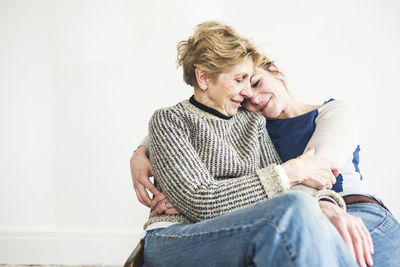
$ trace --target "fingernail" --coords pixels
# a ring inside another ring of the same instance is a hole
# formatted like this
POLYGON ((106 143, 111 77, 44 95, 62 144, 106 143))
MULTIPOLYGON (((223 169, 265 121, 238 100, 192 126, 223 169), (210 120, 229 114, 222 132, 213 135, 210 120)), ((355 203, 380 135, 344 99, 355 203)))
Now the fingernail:
POLYGON ((373 266, 373 260, 371 254, 368 254, 368 266, 373 266))

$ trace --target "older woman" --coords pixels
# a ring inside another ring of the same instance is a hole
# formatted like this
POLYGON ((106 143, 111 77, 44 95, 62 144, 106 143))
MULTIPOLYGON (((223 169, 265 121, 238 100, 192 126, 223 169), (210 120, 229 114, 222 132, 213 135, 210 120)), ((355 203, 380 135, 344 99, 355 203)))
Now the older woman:
POLYGON ((323 217, 316 200, 331 202, 343 208, 344 203, 338 194, 329 190, 313 190, 311 195, 301 192, 287 192, 289 187, 301 183, 315 187, 331 187, 335 181, 329 161, 316 158, 309 152, 282 165, 265 129, 265 119, 261 116, 239 108, 243 100, 252 96, 250 81, 255 66, 260 60, 260 55, 249 41, 239 36, 228 26, 213 22, 207 22, 197 26, 194 36, 178 44, 178 63, 183 67, 184 81, 194 87, 194 96, 172 107, 159 110, 152 116, 149 129, 150 139, 150 158, 159 187, 169 200, 162 203, 166 210, 170 204, 179 210, 180 214, 169 214, 159 209, 144 226, 147 232, 145 239, 144 260, 146 266, 341 266, 357 266, 336 229, 323 217))

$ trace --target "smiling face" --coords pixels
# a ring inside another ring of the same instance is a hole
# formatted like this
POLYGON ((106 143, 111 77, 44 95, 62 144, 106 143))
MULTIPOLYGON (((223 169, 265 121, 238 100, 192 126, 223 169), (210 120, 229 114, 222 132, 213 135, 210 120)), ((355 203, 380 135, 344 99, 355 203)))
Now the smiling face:
POLYGON ((279 79, 275 73, 271 71, 267 71, 262 68, 257 68, 254 74, 251 78, 252 96, 244 101, 242 105, 247 110, 259 113, 270 119, 285 118, 285 110, 289 99, 289 95, 287 90, 283 82, 279 79))
POLYGON ((236 114, 244 99, 252 96, 250 84, 250 79, 253 74, 254 68, 252 58, 246 58, 240 63, 235 65, 228 70, 221 73, 218 76, 215 80, 208 79, 207 85, 208 85, 207 89, 203 91, 203 96, 200 101, 195 99, 205 105, 215 109, 225 115, 232 116, 236 114))

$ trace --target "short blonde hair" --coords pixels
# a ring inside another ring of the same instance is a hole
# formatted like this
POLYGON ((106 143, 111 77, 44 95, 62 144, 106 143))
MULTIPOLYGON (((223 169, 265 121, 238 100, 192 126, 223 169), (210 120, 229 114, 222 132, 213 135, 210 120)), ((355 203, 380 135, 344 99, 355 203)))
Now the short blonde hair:
POLYGON ((195 69, 198 68, 210 75, 211 79, 216 80, 219 74, 225 71, 249 57, 253 60, 254 66, 257 66, 261 62, 262 56, 254 45, 247 39, 240 36, 229 26, 213 21, 209 21, 196 26, 193 36, 178 43, 177 48, 177 65, 183 67, 183 78, 186 83, 198 89, 198 85, 195 74, 195 69))

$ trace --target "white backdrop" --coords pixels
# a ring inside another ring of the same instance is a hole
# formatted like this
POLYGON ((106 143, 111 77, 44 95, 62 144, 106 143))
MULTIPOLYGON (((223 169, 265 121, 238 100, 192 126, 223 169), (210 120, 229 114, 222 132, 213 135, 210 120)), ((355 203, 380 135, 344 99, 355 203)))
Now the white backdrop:
POLYGON ((0 263, 122 264, 136 243, 148 214, 146 209, 136 201, 130 176, 129 159, 132 151, 147 132, 147 123, 154 110, 160 107, 173 105, 192 94, 192 90, 183 83, 180 69, 176 69, 176 44, 190 35, 195 25, 206 20, 218 20, 232 25, 240 34, 252 38, 286 72, 290 91, 302 100, 312 103, 319 103, 332 97, 346 99, 353 104, 359 119, 361 154, 361 170, 365 178, 399 219, 400 205, 396 200, 400 184, 400 165, 397 160, 399 151, 400 107, 398 99, 400 87, 399 73, 400 51, 400 2, 395 0, 364 0, 254 1, 210 0, 194 1, 178 0, 142 1, 70 0, 24 1, 0 0, 0 263))

